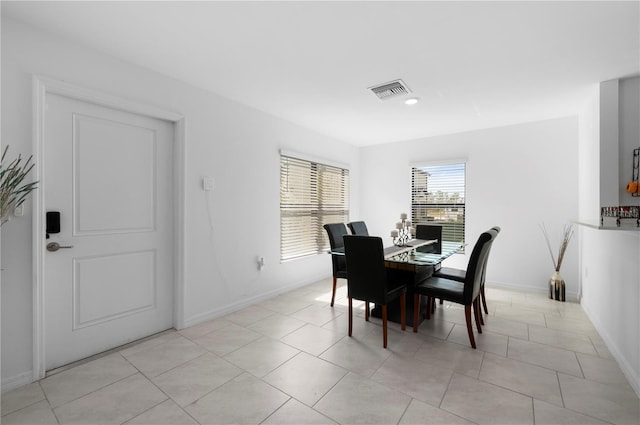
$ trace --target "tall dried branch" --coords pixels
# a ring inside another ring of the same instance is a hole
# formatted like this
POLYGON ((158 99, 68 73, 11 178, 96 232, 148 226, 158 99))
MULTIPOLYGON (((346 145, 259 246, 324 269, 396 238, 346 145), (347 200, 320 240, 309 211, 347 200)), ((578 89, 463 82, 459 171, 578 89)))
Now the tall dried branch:
POLYGON ((557 261, 553 251, 548 233, 543 222, 540 226, 542 230, 554 267, 555 271, 558 272, 560 271, 567 247, 574 234, 573 225, 565 225, 563 229, 563 234, 559 248, 557 261))

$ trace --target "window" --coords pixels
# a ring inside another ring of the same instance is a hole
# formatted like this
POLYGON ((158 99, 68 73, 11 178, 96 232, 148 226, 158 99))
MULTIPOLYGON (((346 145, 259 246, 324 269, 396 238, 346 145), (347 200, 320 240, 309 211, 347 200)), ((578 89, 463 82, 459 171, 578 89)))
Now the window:
POLYGON ((349 197, 349 170, 287 156, 281 154, 280 173, 280 208, 281 260, 288 260, 324 252, 330 248, 328 238, 323 227, 325 223, 347 222, 349 215, 348 203, 349 197))
POLYGON ((443 226, 443 240, 464 243, 465 219, 465 162, 442 164, 427 166, 412 167, 412 221, 414 225, 421 224, 437 224, 443 226))

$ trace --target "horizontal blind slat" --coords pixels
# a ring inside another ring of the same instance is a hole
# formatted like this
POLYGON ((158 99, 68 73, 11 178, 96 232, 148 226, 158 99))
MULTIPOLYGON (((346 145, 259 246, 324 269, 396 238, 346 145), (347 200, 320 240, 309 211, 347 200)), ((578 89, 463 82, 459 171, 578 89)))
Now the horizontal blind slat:
POLYGON ((327 251, 329 247, 328 237, 322 226, 327 223, 348 221, 349 211, 348 207, 349 191, 349 170, 281 155, 280 172, 281 246, 281 260, 288 260, 316 254, 327 251))
POLYGON ((465 163, 453 163, 430 166, 416 167, 412 168, 412 220, 414 224, 437 224, 443 226, 443 241, 454 241, 464 243, 465 215, 465 163))

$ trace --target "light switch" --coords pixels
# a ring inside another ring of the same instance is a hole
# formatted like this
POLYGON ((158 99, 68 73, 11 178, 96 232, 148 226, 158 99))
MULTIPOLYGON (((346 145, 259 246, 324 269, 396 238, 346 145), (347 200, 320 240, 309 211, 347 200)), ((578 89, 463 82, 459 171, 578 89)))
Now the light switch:
POLYGON ((203 190, 206 191, 213 191, 214 189, 214 178, 212 177, 204 177, 203 180, 203 190))

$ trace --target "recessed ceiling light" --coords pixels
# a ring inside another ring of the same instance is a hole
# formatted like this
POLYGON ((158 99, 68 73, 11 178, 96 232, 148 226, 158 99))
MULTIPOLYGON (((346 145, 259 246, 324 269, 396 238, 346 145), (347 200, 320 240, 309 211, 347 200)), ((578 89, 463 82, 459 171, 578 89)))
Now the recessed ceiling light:
POLYGON ((408 105, 414 105, 418 103, 419 102, 419 98, 415 97, 411 98, 409 98, 405 100, 405 104, 408 105))

